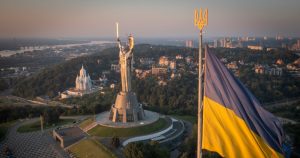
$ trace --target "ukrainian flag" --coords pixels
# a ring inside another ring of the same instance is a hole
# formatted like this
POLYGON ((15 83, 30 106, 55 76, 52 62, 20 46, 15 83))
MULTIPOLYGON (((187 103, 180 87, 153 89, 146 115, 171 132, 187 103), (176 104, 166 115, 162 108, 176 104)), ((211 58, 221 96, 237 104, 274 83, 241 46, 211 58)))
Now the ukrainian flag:
POLYGON ((223 157, 234 158, 260 158, 267 157, 271 158, 284 157, 282 149, 283 135, 283 131, 279 120, 273 115, 262 108, 259 102, 249 90, 219 61, 217 57, 206 49, 205 54, 206 58, 205 67, 204 88, 203 109, 203 123, 202 144, 202 148, 211 151, 215 151, 223 157))

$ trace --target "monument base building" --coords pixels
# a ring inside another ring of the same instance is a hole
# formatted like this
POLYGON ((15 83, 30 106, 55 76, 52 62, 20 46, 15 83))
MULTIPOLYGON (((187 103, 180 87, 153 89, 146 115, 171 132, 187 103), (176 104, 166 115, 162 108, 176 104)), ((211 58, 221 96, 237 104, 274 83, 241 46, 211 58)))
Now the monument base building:
POLYGON ((122 92, 121 90, 117 96, 115 103, 115 104, 112 105, 110 113, 109 120, 113 121, 114 122, 124 122, 122 123, 131 122, 135 122, 141 120, 145 117, 145 114, 141 104, 138 103, 135 93, 131 92, 122 92))

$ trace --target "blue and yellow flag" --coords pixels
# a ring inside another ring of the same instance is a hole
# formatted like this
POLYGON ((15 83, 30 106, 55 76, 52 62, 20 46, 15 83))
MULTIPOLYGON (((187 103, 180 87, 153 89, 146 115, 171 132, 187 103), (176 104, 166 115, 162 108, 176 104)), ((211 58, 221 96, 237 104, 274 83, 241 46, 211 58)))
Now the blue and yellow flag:
POLYGON ((206 57, 205 68, 204 87, 203 110, 203 127, 202 148, 210 151, 214 151, 218 153, 223 157, 232 158, 259 158, 268 157, 273 158, 280 157, 284 157, 282 149, 283 130, 279 121, 275 116, 262 108, 258 100, 254 96, 220 61, 217 57, 206 49, 205 53, 206 57))

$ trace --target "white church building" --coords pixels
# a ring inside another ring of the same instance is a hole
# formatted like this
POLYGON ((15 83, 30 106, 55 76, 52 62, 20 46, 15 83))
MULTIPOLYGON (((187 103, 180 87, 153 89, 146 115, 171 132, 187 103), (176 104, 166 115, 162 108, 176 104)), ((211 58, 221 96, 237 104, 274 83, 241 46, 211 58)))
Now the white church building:
POLYGON ((66 98, 75 97, 83 96, 83 95, 92 93, 97 91, 98 89, 98 88, 93 86, 92 83, 91 79, 89 75, 84 68, 84 66, 82 66, 79 72, 79 76, 78 74, 75 81, 75 88, 71 88, 59 94, 62 99, 66 98))
POLYGON ((86 73, 86 71, 82 65, 82 67, 80 71, 78 76, 77 74, 76 81, 76 85, 75 89, 81 91, 88 91, 92 90, 92 84, 89 74, 86 73))

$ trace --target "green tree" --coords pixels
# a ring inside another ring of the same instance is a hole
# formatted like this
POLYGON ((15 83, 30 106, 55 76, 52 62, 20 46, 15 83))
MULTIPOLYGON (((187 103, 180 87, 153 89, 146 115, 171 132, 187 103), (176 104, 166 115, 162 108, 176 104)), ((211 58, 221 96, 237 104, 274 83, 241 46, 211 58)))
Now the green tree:
POLYGON ((47 124, 53 124, 58 122, 59 120, 60 112, 57 110, 59 109, 47 108, 43 113, 44 122, 47 124))
POLYGON ((153 142, 153 141, 149 143, 136 142, 138 143, 131 143, 126 146, 125 147, 123 151, 124 154, 126 158, 164 158, 168 158, 170 157, 169 153, 166 149, 162 147, 156 142, 153 142))
POLYGON ((123 151, 125 157, 128 158, 145 158, 141 150, 140 144, 135 143, 131 143, 127 145, 126 145, 123 151))
POLYGON ((4 90, 8 88, 9 88, 9 86, 7 82, 8 81, 4 81, 6 80, 1 78, 0 81, 0 91, 4 90))
POLYGON ((114 135, 111 139, 111 146, 115 148, 118 148, 120 145, 120 141, 119 137, 115 136, 114 135))

